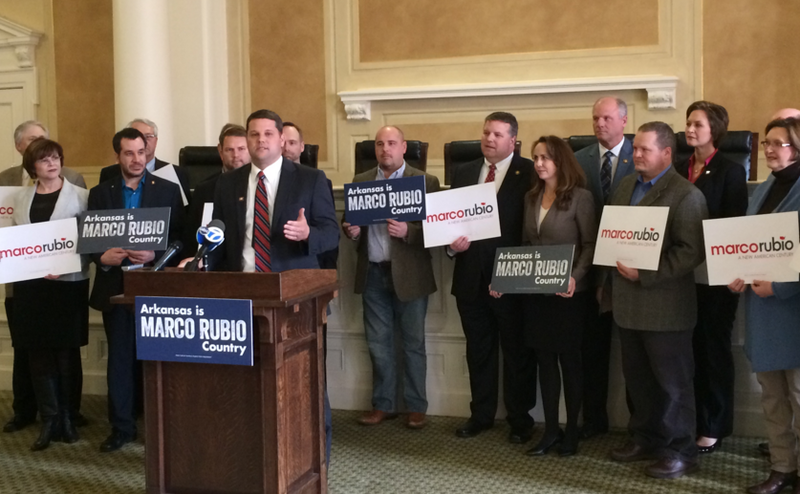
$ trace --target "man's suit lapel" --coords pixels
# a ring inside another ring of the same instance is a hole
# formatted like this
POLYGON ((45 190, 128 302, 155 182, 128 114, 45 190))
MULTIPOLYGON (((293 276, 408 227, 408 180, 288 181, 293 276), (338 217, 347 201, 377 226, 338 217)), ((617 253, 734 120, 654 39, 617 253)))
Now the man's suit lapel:
POLYGON ((498 198, 503 197, 509 194, 512 194, 513 190, 519 187, 519 177, 522 172, 522 166, 515 155, 512 160, 498 192, 497 191, 498 198))
MULTIPOLYGON (((290 161, 284 158, 281 164, 281 169, 279 183, 273 210, 273 217, 270 221, 272 225, 280 224, 279 220, 285 213, 289 214, 290 212, 285 211, 290 197, 294 191, 295 169, 295 165, 290 161)), ((296 219, 296 217, 289 217, 287 221, 296 219)))
POLYGON ((146 171, 144 180, 141 201, 141 207, 151 207, 151 202, 155 201, 155 199, 158 195, 158 192, 155 190, 156 186, 156 182, 153 177, 150 173, 146 171))
POLYGON ((122 181, 121 174, 110 179, 110 191, 111 209, 124 209, 124 200, 122 192, 122 181))
MULTIPOLYGON (((247 211, 248 193, 248 183, 253 164, 248 164, 235 171, 240 174, 236 176, 237 180, 233 183, 234 188, 232 197, 230 199, 233 203, 237 225, 238 241, 243 248, 245 235, 245 219, 247 211)), ((237 249, 239 251, 243 250, 237 249)))

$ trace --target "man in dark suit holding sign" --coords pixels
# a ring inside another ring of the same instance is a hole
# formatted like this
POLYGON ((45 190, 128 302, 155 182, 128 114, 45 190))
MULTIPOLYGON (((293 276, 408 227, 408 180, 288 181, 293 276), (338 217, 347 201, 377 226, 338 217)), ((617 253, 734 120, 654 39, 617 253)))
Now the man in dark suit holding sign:
MULTIPOLYGON (((429 251, 425 249, 421 221, 405 222, 388 219, 384 222, 366 226, 350 225, 344 218, 343 229, 347 237, 358 242, 358 258, 354 291, 363 295, 364 321, 367 342, 373 366, 373 383, 372 410, 357 420, 363 425, 377 425, 386 419, 397 417, 397 367, 395 359, 395 325, 399 326, 402 337, 405 370, 404 389, 405 405, 409 412, 406 424, 409 428, 418 429, 425 426, 427 409, 426 382, 425 317, 429 295, 437 290, 429 251)), ((412 167, 405 162, 406 143, 401 129, 387 125, 378 131, 375 138, 375 149, 379 166, 355 176, 353 183, 424 175, 427 193, 439 191, 438 179, 412 167)))
MULTIPOLYGON (((135 326, 134 316, 130 310, 120 305, 112 305, 108 299, 123 292, 122 266, 152 263, 158 253, 151 251, 111 248, 102 253, 93 254, 93 260, 97 266, 96 275, 89 306, 103 313, 103 321, 108 343, 108 365, 107 369, 109 412, 112 433, 101 445, 100 452, 111 452, 134 440, 137 435, 134 409, 136 384, 135 326)), ((141 132, 133 128, 126 128, 116 134, 112 140, 120 168, 119 174, 91 189, 88 201, 88 210, 101 210, 170 207, 169 241, 177 239, 182 225, 183 208, 179 186, 146 172, 146 139, 141 132)))
POLYGON ((457 436, 466 438, 475 436, 493 425, 497 408, 498 392, 498 359, 499 347, 503 349, 503 390, 508 422, 511 427, 509 442, 524 443, 531 439, 534 420, 528 412, 536 405, 536 363, 534 351, 525 347, 522 334, 521 299, 515 294, 496 299, 489 295, 489 286, 497 247, 521 246, 524 205, 524 196, 531 187, 532 162, 514 153, 518 126, 516 118, 511 113, 495 112, 486 117, 481 140, 482 159, 462 165, 452 171, 452 188, 495 182, 501 237, 471 242, 465 237, 460 237, 448 247, 447 252, 455 261, 451 293, 455 296, 466 340, 466 353, 472 398, 470 419, 455 431, 457 436))
POLYGON ((692 344, 692 330, 696 323, 697 308, 693 270, 702 262, 704 255, 702 221, 708 217, 705 199, 701 192, 671 167, 675 138, 673 130, 664 122, 652 122, 640 126, 634 141, 634 159, 636 174, 624 178, 612 197, 611 204, 629 206, 665 206, 669 209, 657 271, 640 270, 618 263, 613 276, 612 300, 614 321, 618 325, 621 343, 624 376, 634 407, 629 423, 631 438, 628 444, 611 452, 612 459, 622 462, 645 460, 658 460, 644 470, 648 476, 659 478, 677 478, 698 468, 695 428, 696 419, 693 384, 694 366, 692 344))

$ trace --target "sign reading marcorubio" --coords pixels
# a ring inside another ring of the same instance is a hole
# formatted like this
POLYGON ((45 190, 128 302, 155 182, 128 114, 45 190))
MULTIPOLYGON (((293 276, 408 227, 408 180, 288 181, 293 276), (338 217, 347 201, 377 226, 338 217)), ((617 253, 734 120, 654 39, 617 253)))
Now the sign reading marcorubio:
POLYGON ((423 223, 424 242, 426 248, 450 244, 461 236, 465 236, 471 241, 499 237, 501 233, 495 186, 494 182, 431 193, 426 195, 426 219, 423 223))
POLYGON ((628 267, 647 270, 658 270, 669 207, 656 206, 647 207, 635 206, 604 206, 595 249, 594 264, 615 267, 618 261, 628 267))
POLYGON ((798 272, 790 268, 798 245, 798 212, 788 212, 744 217, 704 220, 703 224, 708 281, 710 285, 727 285, 739 278, 750 284, 755 280, 785 282, 798 281, 798 272))

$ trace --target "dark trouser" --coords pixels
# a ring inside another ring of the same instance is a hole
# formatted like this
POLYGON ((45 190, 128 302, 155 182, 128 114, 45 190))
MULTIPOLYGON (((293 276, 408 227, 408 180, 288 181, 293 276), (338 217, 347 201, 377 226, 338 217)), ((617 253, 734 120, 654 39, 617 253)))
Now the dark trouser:
POLYGON ((107 370, 109 422, 114 430, 130 436, 136 435, 135 407, 137 363, 135 352, 135 321, 132 312, 122 307, 117 306, 108 311, 103 313, 103 321, 108 344, 108 359, 107 370))
POLYGON ((466 352, 472 400, 470 406, 472 420, 484 425, 492 424, 497 410, 498 398, 499 347, 503 352, 503 391, 508 423, 514 428, 530 428, 534 422, 529 412, 536 404, 536 360, 534 351, 524 345, 521 298, 513 295, 506 295, 496 300, 488 294, 488 284, 482 287, 476 300, 456 299, 466 341, 466 352))
POLYGON ((697 284, 698 304, 698 322, 693 334, 693 344, 695 364, 694 384, 697 414, 697 435, 715 438, 725 438, 733 433, 734 365, 731 347, 731 337, 739 296, 730 292, 725 286, 710 286, 697 284))
POLYGON ((693 386, 694 362, 692 351, 692 331, 645 331, 619 328, 622 351, 623 372, 634 410, 629 423, 629 431, 634 441, 646 450, 660 457, 685 459, 695 459, 698 453, 695 441, 696 417, 693 386))
POLYGON ((581 351, 576 349, 568 352, 559 353, 543 350, 536 350, 536 356, 539 368, 539 378, 546 425, 545 435, 554 437, 559 427, 559 404, 561 392, 562 374, 563 378, 565 401, 567 416, 566 430, 568 435, 577 435, 577 424, 581 407, 582 385, 581 351))
MULTIPOLYGON (((607 430, 609 425, 607 406, 609 379, 610 351, 613 321, 613 314, 609 311, 601 314, 592 320, 592 325, 583 334, 582 350, 583 384, 583 423, 599 430, 607 430)), ((597 305, 595 301, 592 306, 596 309, 597 305)))
MULTIPOLYGON (((80 360, 80 348, 65 348, 63 349, 32 349, 27 352, 30 366, 30 373, 33 380, 53 380, 55 384, 53 391, 58 395, 53 397, 46 397, 37 395, 37 401, 44 399, 57 402, 57 409, 63 413, 72 413, 75 408, 73 402, 75 395, 73 387, 76 383, 73 373, 76 367, 75 360, 80 360)), ((40 413, 43 418, 49 414, 42 409, 40 413)))
MULTIPOLYGON (((37 404, 31 376, 27 350, 14 347, 13 354, 12 380, 13 400, 13 408, 15 417, 24 421, 35 420, 37 413, 37 404)), ((5 308, 9 327, 14 331, 16 322, 13 317, 13 298, 7 297, 5 300, 5 308)))

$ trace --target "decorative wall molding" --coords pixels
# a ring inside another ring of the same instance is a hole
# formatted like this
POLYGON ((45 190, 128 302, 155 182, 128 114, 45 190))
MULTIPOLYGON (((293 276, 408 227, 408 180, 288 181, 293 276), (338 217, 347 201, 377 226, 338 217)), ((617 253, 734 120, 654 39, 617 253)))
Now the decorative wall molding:
POLYGON ((646 90, 648 95, 648 109, 653 110, 676 109, 676 92, 679 78, 675 76, 652 75, 605 77, 502 83, 451 85, 435 86, 419 86, 365 89, 350 91, 342 91, 337 94, 344 105, 348 120, 371 120, 371 102, 376 101, 387 101, 437 99, 526 95, 542 95, 566 93, 599 92, 607 92, 629 90, 646 90))
POLYGON ((6 19, 0 16, 0 49, 12 48, 17 61, 17 68, 24 69, 33 68, 35 64, 35 48, 38 44, 42 34, 6 19))

